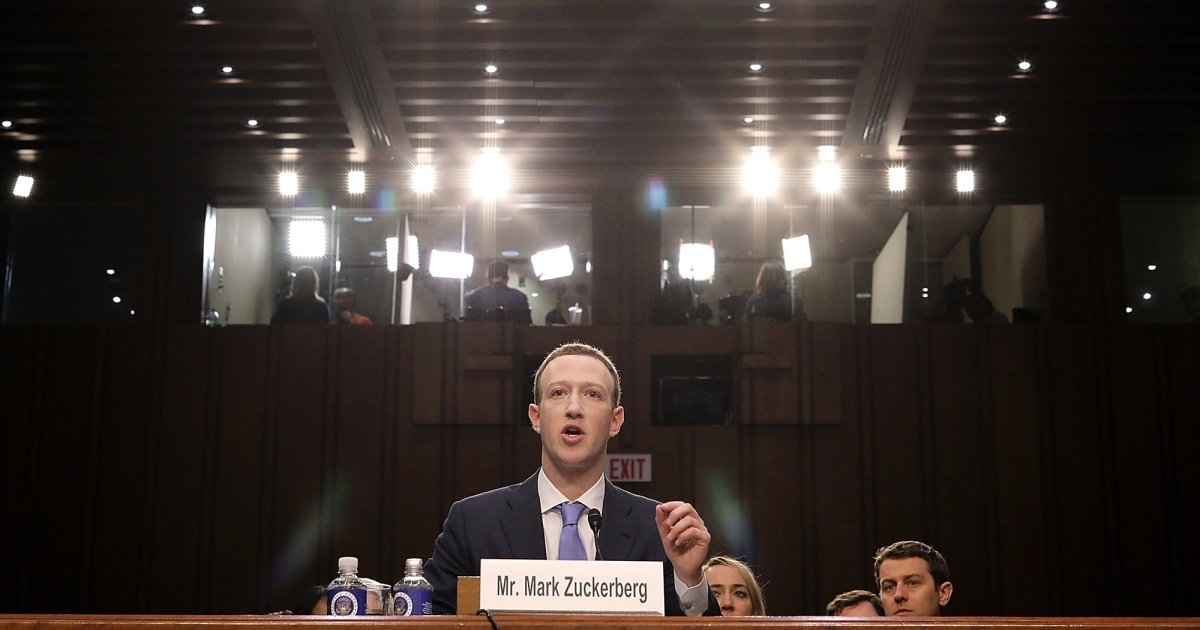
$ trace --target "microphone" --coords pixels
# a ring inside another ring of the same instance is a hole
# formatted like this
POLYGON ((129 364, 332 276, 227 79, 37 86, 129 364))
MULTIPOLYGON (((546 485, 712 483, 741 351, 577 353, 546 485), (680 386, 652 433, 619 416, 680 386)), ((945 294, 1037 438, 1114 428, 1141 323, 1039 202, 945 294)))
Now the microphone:
POLYGON ((599 532, 602 520, 601 512, 597 509, 593 508, 588 511, 588 520, 591 530, 593 531, 595 544, 596 556, 596 561, 604 561, 600 549, 600 545, 599 532))

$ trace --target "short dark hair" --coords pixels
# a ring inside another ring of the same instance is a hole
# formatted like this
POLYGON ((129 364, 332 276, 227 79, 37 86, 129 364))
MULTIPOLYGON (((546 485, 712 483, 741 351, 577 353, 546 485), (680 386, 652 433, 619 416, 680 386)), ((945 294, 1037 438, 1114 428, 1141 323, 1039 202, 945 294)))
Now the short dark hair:
POLYGON ((899 541, 878 550, 874 557, 874 575, 876 587, 880 589, 880 567, 885 560, 911 558, 915 557, 925 559, 936 587, 950 581, 950 572, 946 560, 938 551, 928 544, 918 541, 899 541))
POLYGON ((827 616, 837 616, 844 610, 865 601, 869 601, 880 616, 885 616, 885 611, 879 597, 875 594, 865 590, 853 590, 841 594, 835 597, 826 607, 825 611, 827 616))
POLYGON ((510 273, 510 267, 508 263, 502 260, 495 260, 488 264, 487 273, 487 279, 494 279, 507 278, 510 273))
POLYGON ((535 373, 533 386, 534 404, 540 404, 541 395, 540 384, 541 377, 546 367, 552 360, 564 355, 574 355, 589 356, 598 360, 606 367, 613 381, 612 404, 614 410, 620 403, 621 386, 619 374, 610 358, 601 349, 579 342, 574 342, 561 345, 550 353, 546 357, 535 373))

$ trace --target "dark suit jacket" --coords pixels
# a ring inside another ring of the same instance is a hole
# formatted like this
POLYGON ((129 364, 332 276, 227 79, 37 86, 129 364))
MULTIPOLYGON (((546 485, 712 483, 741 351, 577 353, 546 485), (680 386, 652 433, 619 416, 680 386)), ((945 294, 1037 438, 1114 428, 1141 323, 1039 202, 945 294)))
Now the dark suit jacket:
MULTIPOLYGON (((434 555, 425 565, 425 575, 434 587, 433 607, 435 614, 455 614, 458 576, 479 576, 481 559, 546 559, 545 540, 535 474, 522 483, 466 498, 453 504, 435 545, 434 555)), ((604 560, 661 561, 664 567, 664 604, 666 615, 683 615, 674 584, 673 568, 665 554, 655 521, 654 512, 657 502, 618 488, 606 480, 603 520, 599 538, 599 549, 604 560)), ((720 616, 720 607, 710 592, 706 614, 720 616)))

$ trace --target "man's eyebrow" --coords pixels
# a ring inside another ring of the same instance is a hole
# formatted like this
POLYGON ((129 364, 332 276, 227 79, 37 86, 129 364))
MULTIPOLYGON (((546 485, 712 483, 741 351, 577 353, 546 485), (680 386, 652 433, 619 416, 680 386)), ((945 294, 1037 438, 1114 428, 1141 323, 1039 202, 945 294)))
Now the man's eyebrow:
MULTIPOLYGON (((607 394, 607 387, 600 383, 590 382, 581 382, 576 384, 581 388, 593 388, 598 389, 607 394)), ((565 380, 550 381, 544 386, 548 389, 555 387, 562 387, 573 384, 569 381, 565 380)))

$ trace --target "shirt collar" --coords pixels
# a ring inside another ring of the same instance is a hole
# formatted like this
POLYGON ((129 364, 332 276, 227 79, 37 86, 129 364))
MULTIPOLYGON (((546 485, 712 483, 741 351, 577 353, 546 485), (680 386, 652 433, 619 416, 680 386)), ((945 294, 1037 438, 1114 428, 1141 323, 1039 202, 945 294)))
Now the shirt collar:
MULTIPOLYGON (((543 470, 539 468, 537 484, 541 513, 545 514, 552 509, 562 503, 569 501, 553 484, 545 474, 543 470)), ((595 484, 576 500, 591 509, 596 509, 602 513, 606 487, 605 478, 602 474, 595 484)))

